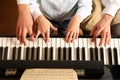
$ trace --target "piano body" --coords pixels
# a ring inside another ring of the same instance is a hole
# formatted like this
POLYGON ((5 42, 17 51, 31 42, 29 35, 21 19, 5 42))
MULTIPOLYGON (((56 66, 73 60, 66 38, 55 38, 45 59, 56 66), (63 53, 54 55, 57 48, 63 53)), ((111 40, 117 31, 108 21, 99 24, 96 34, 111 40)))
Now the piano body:
POLYGON ((41 37, 40 37, 33 42, 29 40, 27 41, 27 45, 25 46, 20 44, 18 40, 14 37, 6 36, 7 37, 1 36, 0 39, 0 77, 5 77, 12 78, 12 77, 16 78, 20 78, 25 69, 32 68, 59 68, 74 69, 77 73, 79 78, 100 78, 104 73, 104 66, 108 66, 112 68, 114 66, 119 66, 120 64, 120 52, 119 54, 120 48, 120 41, 119 37, 113 37, 109 46, 105 47, 101 47, 97 46, 99 45, 100 38, 97 38, 96 42, 94 43, 91 42, 91 38, 87 36, 82 36, 72 43, 66 43, 62 37, 52 37, 49 43, 47 44, 45 43, 41 37))

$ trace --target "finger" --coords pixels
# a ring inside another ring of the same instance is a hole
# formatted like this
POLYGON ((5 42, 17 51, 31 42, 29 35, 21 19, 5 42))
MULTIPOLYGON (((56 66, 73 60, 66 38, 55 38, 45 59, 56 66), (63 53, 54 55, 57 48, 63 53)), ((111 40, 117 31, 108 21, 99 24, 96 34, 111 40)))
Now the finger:
POLYGON ((17 38, 20 42, 21 38, 21 34, 22 30, 21 28, 17 28, 16 32, 17 34, 17 38))
POLYGON ((35 38, 34 39, 35 34, 34 34, 32 29, 30 28, 28 28, 28 33, 30 37, 30 38, 33 42, 35 38))
POLYGON ((106 34, 104 32, 101 37, 101 39, 99 45, 99 46, 103 46, 104 42, 105 44, 105 40, 106 34))
POLYGON ((41 33, 44 41, 46 42, 45 32, 44 34, 43 32, 41 33))
POLYGON ((99 31, 101 30, 96 30, 94 33, 92 40, 92 42, 94 42, 101 32, 99 31))
POLYGON ((71 32, 69 36, 67 41, 68 43, 72 42, 73 38, 73 34, 75 33, 71 32))
POLYGON ((76 35, 75 39, 77 39, 79 35, 79 33, 76 33, 76 35))
POLYGON ((73 34, 71 42, 75 42, 74 41, 76 37, 77 32, 76 34, 76 32, 74 33, 73 34))
POLYGON ((23 44, 24 42, 24 45, 27 45, 27 41, 26 37, 27 33, 27 30, 23 30, 22 35, 22 39, 21 40, 23 44))
POLYGON ((110 39, 110 37, 108 33, 106 33, 106 37, 105 40, 106 38, 105 42, 105 46, 109 45, 110 39))
POLYGON ((96 29, 96 27, 93 27, 93 28, 90 33, 90 35, 91 37, 94 33, 96 29))
POLYGON ((69 38, 70 32, 66 32, 65 42, 66 41, 67 42, 69 38))
POLYGON ((46 42, 47 44, 50 40, 49 35, 49 30, 46 34, 46 42))
POLYGON ((51 24, 50 28, 55 31, 58 29, 51 24))

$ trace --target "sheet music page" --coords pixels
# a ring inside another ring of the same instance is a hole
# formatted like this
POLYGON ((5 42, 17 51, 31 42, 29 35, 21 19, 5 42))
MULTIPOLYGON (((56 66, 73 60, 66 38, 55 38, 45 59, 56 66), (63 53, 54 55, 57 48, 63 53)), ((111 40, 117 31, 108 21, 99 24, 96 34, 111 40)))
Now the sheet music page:
POLYGON ((77 75, 77 73, 72 69, 26 69, 21 77, 21 79, 19 80, 78 80, 77 75))

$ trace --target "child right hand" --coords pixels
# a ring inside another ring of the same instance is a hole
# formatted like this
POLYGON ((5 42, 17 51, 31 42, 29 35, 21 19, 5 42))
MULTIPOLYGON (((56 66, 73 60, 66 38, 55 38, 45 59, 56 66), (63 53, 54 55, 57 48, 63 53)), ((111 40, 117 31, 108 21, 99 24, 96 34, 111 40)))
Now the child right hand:
POLYGON ((38 34, 36 35, 41 34, 42 34, 43 38, 46 44, 47 43, 50 41, 49 35, 50 37, 50 27, 51 29, 56 31, 58 29, 52 25, 49 20, 48 20, 42 15, 40 16, 37 18, 38 28, 38 34))

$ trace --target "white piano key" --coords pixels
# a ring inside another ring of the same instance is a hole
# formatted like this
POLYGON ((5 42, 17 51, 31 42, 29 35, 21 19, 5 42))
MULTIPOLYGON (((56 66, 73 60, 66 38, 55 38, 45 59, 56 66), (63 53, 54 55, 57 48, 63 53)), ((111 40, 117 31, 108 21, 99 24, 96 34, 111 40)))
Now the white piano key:
POLYGON ((88 61, 89 60, 88 57, 88 45, 87 38, 83 38, 83 47, 85 47, 85 60, 88 61))
MULTIPOLYGON (((17 43, 17 39, 16 38, 12 38, 12 44, 14 44, 13 47, 16 47, 15 58, 16 61, 18 58, 18 50, 17 43)), ((12 52, 13 54, 13 51, 12 52)), ((13 56, 13 55, 12 54, 12 56, 13 56)))
POLYGON ((61 41, 60 38, 56 38, 56 43, 55 41, 56 47, 56 59, 54 60, 58 60, 58 49, 61 45, 61 41))
POLYGON ((47 47, 47 43, 45 43, 45 42, 42 38, 42 60, 44 60, 45 54, 45 47, 47 47))
POLYGON ((104 46, 105 50, 104 55, 105 65, 109 65, 109 58, 108 53, 109 55, 108 49, 110 46, 111 45, 107 45, 105 48, 104 46))
POLYGON ((7 38, 3 37, 2 40, 2 46, 5 47, 7 46, 6 42, 7 44, 7 38))
POLYGON ((69 56, 68 55, 69 53, 68 52, 69 44, 73 44, 71 43, 63 42, 65 43, 64 47, 66 48, 66 59, 67 61, 69 56))
POLYGON ((21 51, 21 60, 26 60, 26 56, 29 56, 25 53, 27 52, 27 47, 29 47, 29 40, 27 40, 27 45, 21 44, 20 43, 21 51))
MULTIPOLYGON (((118 54, 118 62, 120 66, 120 54, 119 52, 118 54)), ((118 47, 119 49, 118 49, 120 53, 120 37, 119 39, 118 47)))
POLYGON ((39 60, 43 60, 42 59, 43 53, 42 55, 43 51, 42 47, 43 48, 42 42, 43 44, 43 39, 41 38, 38 39, 39 41, 38 45, 39 43, 38 47, 40 47, 40 49, 39 60))
POLYGON ((13 47, 16 47, 16 38, 15 37, 10 39, 12 40, 9 42, 11 42, 10 47, 10 52, 8 54, 8 60, 12 60, 13 54, 13 47))
POLYGON ((78 43, 79 39, 76 39, 73 43, 73 47, 71 44, 72 50, 72 52, 71 59, 75 61, 76 59, 77 61, 77 47, 79 47, 79 41, 78 43))
POLYGON ((56 52, 56 46, 55 41, 56 43, 56 38, 52 38, 51 41, 51 47, 53 47, 53 60, 57 59, 55 58, 56 54, 55 50, 56 52))
POLYGON ((99 47, 100 39, 101 38, 97 38, 96 41, 95 45, 98 49, 98 61, 101 61, 101 57, 103 57, 99 55, 101 55, 100 50, 100 45, 99 47))
POLYGON ((13 38, 9 37, 7 39, 7 45, 8 49, 7 60, 9 60, 9 55, 12 53, 10 53, 12 49, 11 48, 11 43, 12 39, 13 38))
POLYGON ((80 50, 80 60, 82 60, 82 52, 83 42, 82 38, 79 38, 78 43, 80 50))
POLYGON ((116 64, 114 62, 114 54, 113 50, 114 46, 114 39, 111 39, 111 43, 110 46, 112 50, 112 65, 116 64))
POLYGON ((34 44, 33 41, 32 42, 29 38, 28 43, 29 47, 28 45, 29 49, 29 53, 27 54, 30 54, 25 56, 28 56, 28 60, 31 60, 32 56, 31 57, 32 53, 32 48, 34 44))
POLYGON ((33 43, 34 43, 34 47, 33 45, 34 49, 34 60, 37 60, 37 47, 39 42, 38 38, 36 39, 35 39, 33 43))
POLYGON ((70 45, 70 46, 72 49, 71 53, 72 51, 71 55, 71 59, 73 60, 76 60, 77 59, 76 56, 78 44, 78 41, 80 40, 76 39, 78 40, 73 40, 75 41, 71 44, 70 45))
POLYGON ((61 55, 60 56, 62 61, 63 59, 63 55, 64 57, 63 53, 63 49, 65 46, 65 44, 69 44, 65 42, 64 38, 59 38, 60 40, 60 46, 59 46, 61 49, 61 55))
POLYGON ((119 65, 119 39, 118 38, 114 38, 114 46, 117 50, 117 59, 119 65))
POLYGON ((51 39, 50 37, 50 42, 47 43, 48 51, 47 56, 47 60, 50 60, 50 49, 52 44, 51 43, 51 39))
POLYGON ((56 44, 55 42, 56 46, 56 60, 58 60, 58 55, 59 57, 58 53, 58 49, 61 45, 61 39, 60 38, 56 38, 56 44))
MULTIPOLYGON (((88 50, 87 56, 87 60, 91 61, 90 60, 90 56, 91 52, 90 54, 90 48, 95 48, 95 42, 93 42, 92 43, 91 38, 87 38, 87 44, 88 42, 87 46, 88 46, 87 52, 88 50)), ((95 57, 94 55, 93 57, 95 57)), ((93 52, 93 54, 94 54, 94 53, 93 52)))
MULTIPOLYGON (((19 47, 21 47, 21 56, 20 60, 26 60, 26 47, 28 46, 24 46, 22 43, 19 47)), ((28 40, 27 43, 28 45, 28 40)))
POLYGON ((7 45, 7 38, 4 38, 3 36, 2 41, 3 50, 2 54, 3 56, 2 57, 2 61, 4 59, 5 49, 5 48, 7 45))

